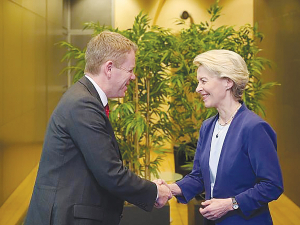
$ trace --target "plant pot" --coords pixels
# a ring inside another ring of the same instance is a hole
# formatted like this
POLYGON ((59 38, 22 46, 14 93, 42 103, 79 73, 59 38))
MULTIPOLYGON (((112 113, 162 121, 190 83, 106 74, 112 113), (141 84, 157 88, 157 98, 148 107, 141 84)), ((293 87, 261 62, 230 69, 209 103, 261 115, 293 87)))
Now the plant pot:
POLYGON ((124 205, 123 214, 123 216, 121 220, 120 225, 169 225, 170 223, 170 207, 168 203, 165 206, 159 209, 153 208, 152 212, 147 212, 141 209, 136 206, 131 204, 129 205, 124 205))
POLYGON ((204 200, 198 197, 197 198, 193 198, 188 204, 188 225, 202 225, 204 224, 203 220, 203 216, 200 214, 199 209, 201 204, 204 200))
POLYGON ((187 157, 185 152, 184 151, 180 151, 179 152, 178 147, 174 146, 174 155, 175 169, 175 173, 178 173, 183 175, 184 176, 191 172, 192 171, 192 167, 186 167, 185 165, 188 163, 192 163, 193 161, 193 157, 189 156, 187 157))

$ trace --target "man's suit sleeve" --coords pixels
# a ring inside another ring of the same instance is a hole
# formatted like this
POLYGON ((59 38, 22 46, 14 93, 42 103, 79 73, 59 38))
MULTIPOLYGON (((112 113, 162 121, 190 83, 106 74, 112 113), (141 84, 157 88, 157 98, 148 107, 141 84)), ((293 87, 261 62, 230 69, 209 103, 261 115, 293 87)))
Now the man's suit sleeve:
POLYGON ((118 148, 113 140, 113 133, 108 133, 108 121, 97 99, 91 96, 79 98, 76 104, 72 108, 68 126, 70 130, 71 137, 83 155, 84 158, 89 169, 93 174, 100 186, 104 188, 116 196, 133 204, 147 211, 151 211, 155 202, 157 194, 157 188, 154 183, 143 179, 133 173, 123 166, 118 148))
POLYGON ((269 202, 278 198, 282 194, 283 190, 283 184, 281 171, 278 158, 276 149, 277 147, 276 139, 276 135, 272 128, 265 122, 261 122, 256 124, 249 129, 248 140, 248 153, 251 164, 255 174, 257 178, 257 182, 254 187, 247 190, 237 195, 236 198, 241 210, 246 216, 250 216, 255 210, 265 205, 269 202))

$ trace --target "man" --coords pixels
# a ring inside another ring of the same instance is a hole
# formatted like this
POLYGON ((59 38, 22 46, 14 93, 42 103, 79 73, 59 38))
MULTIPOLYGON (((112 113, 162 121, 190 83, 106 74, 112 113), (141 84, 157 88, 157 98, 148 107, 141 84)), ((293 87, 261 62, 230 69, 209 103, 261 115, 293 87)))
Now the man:
POLYGON ((114 133, 105 110, 108 98, 124 97, 128 85, 135 77, 133 70, 135 66, 135 54, 137 46, 122 35, 116 33, 105 31, 93 38, 87 45, 85 75, 65 93, 52 115, 49 122, 46 135, 38 173, 25 224, 29 225, 56 224, 62 225, 81 224, 95 224, 115 225, 119 224, 125 200, 147 211, 151 211, 154 205, 159 207, 165 204, 171 194, 168 187, 142 179, 123 166, 121 156, 114 133))

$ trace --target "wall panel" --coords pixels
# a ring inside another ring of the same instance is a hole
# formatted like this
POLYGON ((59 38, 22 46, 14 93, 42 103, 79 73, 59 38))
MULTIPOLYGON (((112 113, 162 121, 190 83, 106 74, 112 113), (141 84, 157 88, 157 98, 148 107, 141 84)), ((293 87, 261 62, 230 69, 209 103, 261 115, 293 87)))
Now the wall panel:
POLYGON ((47 0, 46 3, 47 3, 46 7, 47 11, 46 10, 47 16, 47 21, 61 26, 63 23, 63 0, 47 0))
POLYGON ((65 50, 59 48, 54 44, 65 38, 62 34, 62 1, 32 0, 20 0, 16 1, 6 0, 1 0, 0 5, 0 110, 0 206, 10 195, 36 165, 39 161, 48 118, 61 96, 66 85, 66 77, 58 75, 64 65, 60 61, 62 55, 65 50), (48 13, 46 13, 46 3, 49 2, 48 13), (59 87, 54 95, 50 90, 57 90, 56 87, 59 87), (49 21, 47 15, 51 16, 49 21))
POLYGON ((63 31, 62 27, 52 22, 47 22, 47 41, 46 45, 47 51, 47 69, 46 73, 47 79, 46 77, 47 89, 47 115, 48 119, 51 116, 52 112, 56 106, 63 93, 67 90, 66 82, 67 84, 67 78, 66 74, 59 75, 61 71, 66 64, 61 63, 60 61, 65 53, 65 49, 61 48, 56 44, 64 39, 63 31))
POLYGON ((8 0, 15 3, 16 3, 20 5, 22 5, 22 1, 24 0, 8 0))
POLYGON ((12 2, 8 1, 7 4, 4 4, 4 31, 3 40, 4 48, 3 52, 5 56, 3 61, 4 65, 3 88, 3 120, 4 124, 10 122, 21 115, 22 105, 22 77, 25 75, 22 70, 22 44, 21 40, 22 36, 22 11, 20 7, 12 2))
MULTIPOLYGON (((3 1, 0 1, 0 128, 3 124, 3 81, 4 72, 3 67, 3 32, 4 34, 3 27, 3 1)), ((3 149, 1 138, 0 136, 0 183, 1 185, 3 182, 3 153, 1 150, 2 149, 3 149)), ((3 201, 3 187, 4 186, 0 185, 0 206, 3 201)))
POLYGON ((261 55, 272 60, 275 64, 272 70, 267 70, 264 76, 267 81, 277 81, 282 85, 272 90, 273 95, 268 97, 268 101, 264 102, 267 107, 267 119, 274 128, 277 133, 278 139, 278 153, 282 167, 285 190, 286 195, 300 207, 299 179, 300 175, 299 165, 300 157, 300 140, 298 137, 298 129, 300 126, 300 122, 298 113, 300 109, 300 103, 299 99, 300 93, 299 85, 300 41, 299 43, 300 29, 300 2, 297 0, 280 1, 254 0, 254 18, 259 24, 259 30, 265 35, 265 39, 260 46, 263 50, 261 55))
POLYGON ((35 103, 35 111, 34 109, 35 117, 35 137, 37 141, 43 140, 47 123, 47 98, 46 73, 47 69, 46 62, 47 55, 46 46, 47 39, 46 32, 46 20, 40 17, 36 17, 35 24, 35 46, 34 50, 35 52, 35 65, 34 63, 35 69, 35 97, 34 95, 35 103))
POLYGON ((35 106, 35 100, 34 96, 35 90, 35 52, 36 54, 35 48, 36 48, 35 44, 36 40, 35 35, 35 23, 36 15, 28 11, 23 11, 22 20, 22 38, 21 42, 22 48, 22 70, 23 76, 21 77, 22 85, 22 97, 21 95, 22 103, 22 113, 25 113, 29 111, 33 111, 35 106))
POLYGON ((22 0, 22 6, 27 9, 44 18, 46 17, 46 1, 44 0, 22 0))
MULTIPOLYGON (((3 44, 4 46, 3 39, 3 5, 3 1, 0 1, 0 127, 3 123, 3 78, 4 74, 3 65, 3 44)), ((0 173, 1 175, 1 171, 0 169, 0 173)), ((1 184, 1 179, 0 182, 1 184)), ((1 164, 1 160, 0 162, 1 164)))
POLYGON ((100 1, 88 0, 74 0, 72 1, 71 2, 71 29, 82 29, 83 27, 83 23, 86 22, 94 21, 95 22, 99 21, 101 25, 111 25, 112 23, 112 0, 104 0, 100 1))

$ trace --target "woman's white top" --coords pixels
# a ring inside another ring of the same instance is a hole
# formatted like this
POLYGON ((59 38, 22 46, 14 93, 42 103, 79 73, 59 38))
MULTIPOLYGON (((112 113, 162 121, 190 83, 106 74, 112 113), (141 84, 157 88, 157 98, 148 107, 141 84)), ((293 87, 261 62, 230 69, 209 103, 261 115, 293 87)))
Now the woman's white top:
POLYGON ((214 129, 212 138, 210 154, 209 161, 210 172, 211 190, 211 198, 213 198, 213 190, 216 178, 218 165, 220 156, 222 149, 223 144, 228 130, 230 125, 230 123, 224 126, 221 126, 218 121, 217 121, 214 129), (216 137, 217 135, 218 137, 218 138, 216 137))

